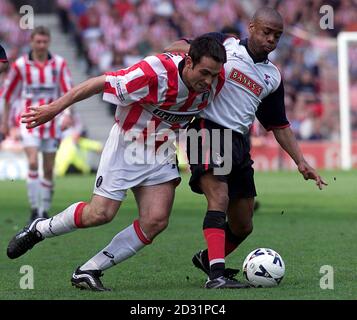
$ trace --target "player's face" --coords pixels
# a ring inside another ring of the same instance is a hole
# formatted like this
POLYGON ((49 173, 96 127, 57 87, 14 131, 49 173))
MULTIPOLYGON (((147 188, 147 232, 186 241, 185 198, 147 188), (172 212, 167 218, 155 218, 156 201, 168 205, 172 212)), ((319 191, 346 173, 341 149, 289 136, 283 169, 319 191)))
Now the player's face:
POLYGON ((256 54, 264 56, 268 55, 271 52, 276 48, 283 31, 283 27, 281 23, 277 23, 273 21, 265 20, 260 20, 250 24, 249 27, 250 36, 249 40, 254 48, 256 54))
POLYGON ((203 92, 207 90, 214 80, 219 74, 223 65, 221 62, 217 62, 213 59, 205 56, 201 58, 200 62, 193 66, 191 58, 187 56, 185 66, 187 71, 186 74, 186 81, 190 89, 192 89, 199 93, 203 92))
POLYGON ((31 41, 31 47, 34 52, 36 52, 36 54, 42 56, 42 55, 46 55, 48 52, 50 42, 50 38, 47 35, 35 34, 31 41))

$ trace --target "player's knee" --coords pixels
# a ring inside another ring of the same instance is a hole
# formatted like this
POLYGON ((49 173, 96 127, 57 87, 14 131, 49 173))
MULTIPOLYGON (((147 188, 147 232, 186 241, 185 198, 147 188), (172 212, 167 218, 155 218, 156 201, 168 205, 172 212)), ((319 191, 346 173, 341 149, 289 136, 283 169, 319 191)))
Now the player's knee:
POLYGON ((145 230, 149 238, 152 239, 157 235, 167 228, 169 221, 168 217, 154 217, 156 218, 151 218, 143 221, 144 230, 145 230))
POLYGON ((250 222, 244 224, 240 224, 232 228, 232 233, 236 236, 240 238, 244 238, 249 236, 252 233, 253 229, 253 224, 250 222))

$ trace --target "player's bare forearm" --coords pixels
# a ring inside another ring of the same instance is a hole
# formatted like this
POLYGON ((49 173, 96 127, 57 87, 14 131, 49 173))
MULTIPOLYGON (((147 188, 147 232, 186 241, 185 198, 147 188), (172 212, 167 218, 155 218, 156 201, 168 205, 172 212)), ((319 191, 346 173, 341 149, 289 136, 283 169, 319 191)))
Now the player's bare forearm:
POLYGON ((75 103, 86 99, 90 97, 103 91, 106 77, 107 76, 103 75, 98 77, 92 78, 74 87, 63 96, 48 105, 40 106, 31 106, 30 111, 22 115, 22 122, 27 124, 27 128, 33 128, 38 126, 49 121, 64 110, 70 106, 75 103))
POLYGON ((74 87, 63 96, 58 99, 50 104, 50 106, 57 114, 61 112, 67 108, 75 103, 86 99, 90 97, 103 91, 106 77, 105 74, 101 76, 89 79, 74 87))
POLYGON ((294 134, 290 128, 291 127, 286 127, 288 128, 274 129, 273 128, 273 132, 275 137, 277 141, 280 145, 289 155, 294 161, 297 165, 302 161, 304 161, 304 158, 296 139, 294 134))
POLYGON ((289 128, 278 129, 274 129, 273 132, 276 139, 280 145, 290 156, 296 164, 300 173, 301 173, 305 180, 311 179, 316 181, 316 184, 321 191, 323 186, 328 184, 319 176, 315 169, 310 166, 305 159, 295 137, 295 136, 291 129, 289 128))
POLYGON ((190 46, 185 40, 180 40, 173 42, 173 43, 164 49, 164 52, 181 52, 188 53, 190 46))

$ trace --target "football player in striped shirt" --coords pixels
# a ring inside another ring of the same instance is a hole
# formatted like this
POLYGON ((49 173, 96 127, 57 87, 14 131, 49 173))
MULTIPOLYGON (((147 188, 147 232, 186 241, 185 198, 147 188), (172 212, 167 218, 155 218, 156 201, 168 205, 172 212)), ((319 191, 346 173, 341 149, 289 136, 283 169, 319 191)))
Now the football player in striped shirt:
MULTIPOLYGON (((10 241, 7 253, 10 258, 17 258, 41 240, 67 233, 76 229, 100 225, 112 221, 125 197, 128 189, 132 190, 138 205, 139 218, 126 228, 117 234, 107 246, 74 272, 71 279, 73 286, 100 291, 106 290, 99 278, 103 271, 129 258, 152 241, 167 225, 174 197, 175 188, 180 180, 177 166, 171 162, 168 155, 159 161, 135 163, 129 151, 134 142, 125 140, 129 134, 139 134, 136 142, 145 149, 149 149, 149 141, 153 139, 158 142, 165 142, 165 132, 174 134, 177 130, 185 128, 195 115, 207 106, 223 86, 222 67, 226 60, 226 53, 222 44, 212 37, 202 36, 193 41, 188 55, 167 53, 148 57, 131 67, 90 79, 72 89, 69 93, 49 105, 42 107, 31 107, 29 112, 22 117, 28 128, 34 128, 50 120, 57 114, 74 103, 95 94, 104 92, 103 99, 117 105, 114 125, 104 148, 98 170, 92 199, 89 203, 77 202, 50 219, 39 219, 23 230, 10 241)), ((145 150, 138 153, 135 159, 142 160, 146 155, 145 150)), ((233 287, 242 285, 232 282, 233 287)), ((174 142, 170 140, 169 147, 174 142)))
MULTIPOLYGON (((9 122, 10 108, 15 107, 15 103, 19 99, 21 104, 20 108, 22 113, 28 111, 31 105, 47 105, 69 91, 72 86, 72 80, 65 59, 58 55, 49 52, 50 38, 50 32, 46 27, 40 26, 32 30, 31 39, 31 51, 17 59, 12 65, 4 84, 3 96, 5 101, 5 105, 2 124, 2 130, 5 135, 9 133, 9 122)), ((39 217, 48 217, 48 212, 51 205, 54 185, 53 180, 53 171, 56 152, 61 136, 61 116, 58 116, 49 122, 36 128, 26 128, 26 124, 20 124, 20 132, 22 141, 28 162, 28 168, 27 189, 28 197, 31 208, 31 213, 30 222, 39 217), (38 157, 39 152, 42 152, 43 160, 43 178, 39 178, 38 168, 39 164, 38 157)), ((20 114, 17 121, 20 122, 20 114)))
MULTIPOLYGON (((249 25, 250 38, 241 40, 219 33, 212 33, 208 34, 224 43, 227 53, 227 62, 224 66, 225 72, 225 82, 220 93, 207 108, 202 111, 190 127, 195 128, 205 128, 210 131, 232 129, 232 169, 230 173, 225 175, 214 175, 214 169, 220 166, 220 160, 226 152, 221 141, 220 153, 210 152, 209 161, 197 164, 191 164, 191 173, 190 186, 193 191, 205 195, 208 203, 208 209, 205 215, 203 226, 203 230, 208 249, 199 251, 192 259, 194 265, 206 273, 210 277, 206 284, 206 288, 227 288, 225 279, 235 275, 237 271, 225 268, 225 257, 236 249, 252 231, 253 227, 252 217, 256 192, 254 181, 254 172, 250 155, 249 130, 256 116, 265 129, 272 131, 277 141, 293 160, 305 180, 311 179, 315 181, 318 188, 322 189, 326 184, 316 171, 306 161, 299 147, 285 114, 284 95, 284 85, 279 70, 268 58, 268 54, 275 49, 283 31, 283 20, 280 14, 274 9, 265 7, 258 10, 254 15, 249 25)), ((186 52, 189 48, 189 41, 181 40, 168 47, 166 51, 177 51, 186 52)))

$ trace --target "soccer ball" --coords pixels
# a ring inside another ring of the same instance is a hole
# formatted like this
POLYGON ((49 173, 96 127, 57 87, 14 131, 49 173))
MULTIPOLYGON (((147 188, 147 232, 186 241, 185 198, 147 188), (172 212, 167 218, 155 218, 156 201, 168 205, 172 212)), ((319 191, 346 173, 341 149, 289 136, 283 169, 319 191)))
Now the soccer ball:
POLYGON ((246 258, 243 263, 243 273, 250 285, 257 287, 273 287, 279 285, 284 276, 285 272, 285 265, 283 260, 279 254, 275 251, 271 249, 267 248, 257 248, 248 254, 246 258))

